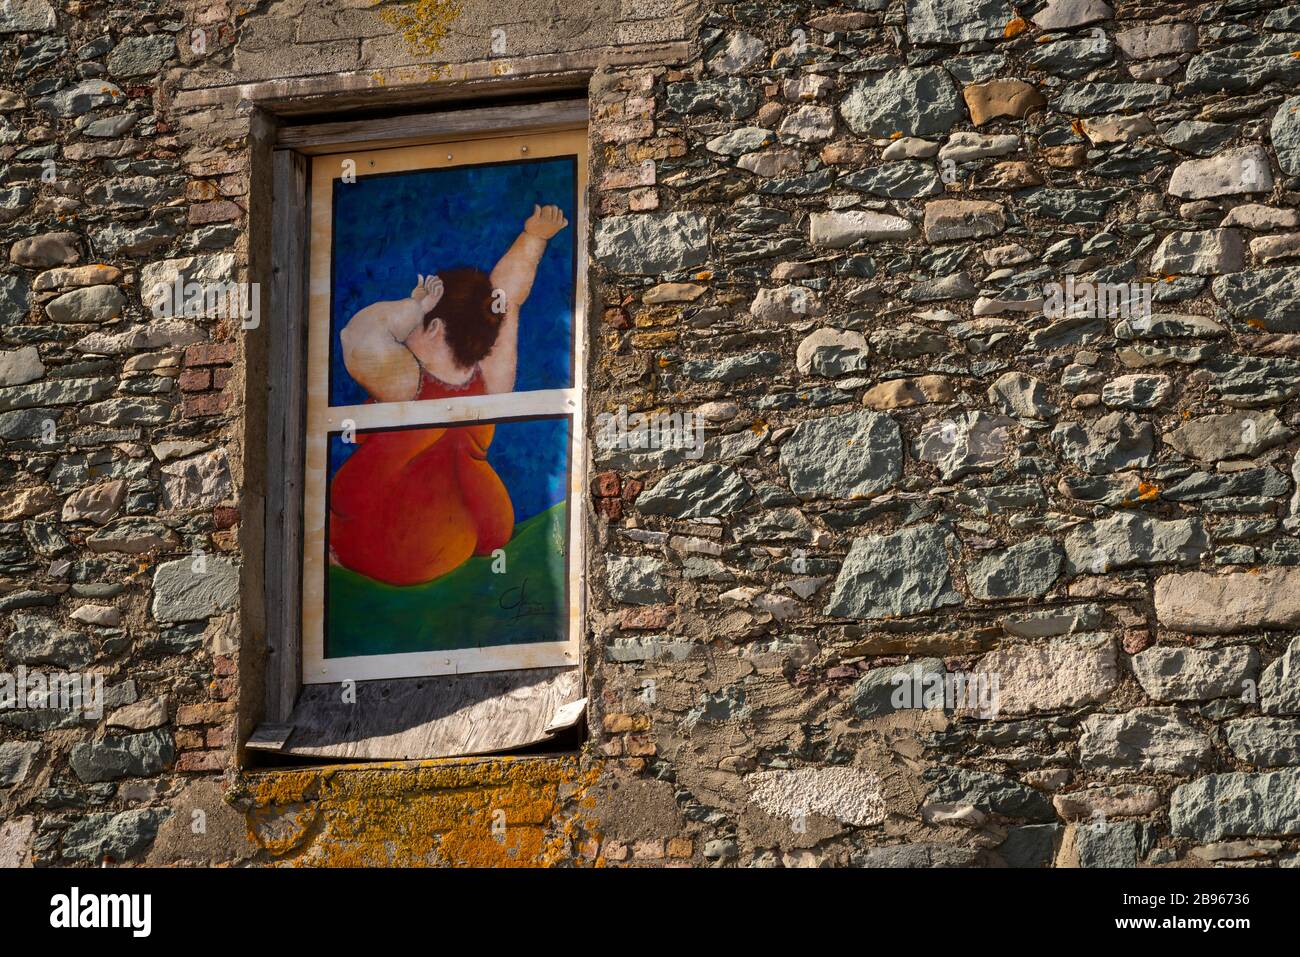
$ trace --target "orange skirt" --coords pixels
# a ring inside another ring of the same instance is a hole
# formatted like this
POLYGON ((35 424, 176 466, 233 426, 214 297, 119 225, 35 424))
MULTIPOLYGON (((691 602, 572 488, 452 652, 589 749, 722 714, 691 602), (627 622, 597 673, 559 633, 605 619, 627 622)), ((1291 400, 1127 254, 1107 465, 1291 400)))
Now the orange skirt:
POLYGON ((474 555, 486 555, 507 544, 513 532, 515 512, 507 489, 486 458, 495 430, 495 425, 469 425, 446 428, 409 429, 358 436, 358 447, 337 472, 330 486, 329 542, 335 556, 343 566, 368 577, 394 585, 424 584, 457 568, 474 555))

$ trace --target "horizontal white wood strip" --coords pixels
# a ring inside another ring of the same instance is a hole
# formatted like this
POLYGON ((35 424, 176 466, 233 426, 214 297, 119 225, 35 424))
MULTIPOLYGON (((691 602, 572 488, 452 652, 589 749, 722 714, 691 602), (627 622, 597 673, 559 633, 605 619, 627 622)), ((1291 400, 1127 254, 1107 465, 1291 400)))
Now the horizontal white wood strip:
POLYGON ((459 399, 435 399, 411 402, 381 403, 334 407, 325 410, 323 417, 326 431, 339 431, 348 420, 357 429, 396 427, 424 424, 443 424, 527 416, 576 414, 580 397, 575 389, 558 389, 533 392, 496 394, 459 399))

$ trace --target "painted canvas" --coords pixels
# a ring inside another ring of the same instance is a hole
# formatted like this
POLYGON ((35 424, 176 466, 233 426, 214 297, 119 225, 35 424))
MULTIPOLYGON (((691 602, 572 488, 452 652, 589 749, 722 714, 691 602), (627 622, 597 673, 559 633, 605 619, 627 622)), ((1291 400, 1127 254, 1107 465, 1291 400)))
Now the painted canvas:
POLYGON ((327 658, 434 651, 566 640, 569 620, 567 596, 568 484, 571 421, 566 415, 436 427, 413 427, 330 434, 327 530, 328 548, 325 653, 327 658))
POLYGON ((389 173, 333 181, 330 329, 330 406, 570 388, 573 381, 573 322, 576 280, 575 222, 577 199, 576 158, 557 157, 389 173))

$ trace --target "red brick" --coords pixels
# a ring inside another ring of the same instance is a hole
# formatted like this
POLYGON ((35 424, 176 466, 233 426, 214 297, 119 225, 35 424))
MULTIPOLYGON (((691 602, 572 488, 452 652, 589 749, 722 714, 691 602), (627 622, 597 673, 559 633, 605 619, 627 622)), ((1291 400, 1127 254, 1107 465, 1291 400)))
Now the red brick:
POLYGON ((233 376, 233 370, 229 368, 216 368, 212 370, 212 380, 213 388, 218 389, 224 389, 231 380, 233 376))
POLYGON ((219 723, 226 717, 234 713, 234 706, 224 703, 209 702, 200 704, 183 705, 179 707, 176 717, 176 724, 183 726, 219 723))
POLYGON ((596 474, 595 489, 595 495, 602 497, 616 496, 620 494, 621 484, 618 472, 614 471, 607 471, 596 474))
POLYGON ((221 771, 225 765, 225 751, 189 751, 181 754, 176 761, 175 770, 183 772, 221 771))
POLYGON ((230 364, 234 361, 236 353, 236 343, 208 343, 192 345, 185 349, 185 366, 196 366, 230 364))
POLYGON ((183 397, 183 416, 190 418, 219 414, 225 410, 229 403, 229 396, 218 392, 208 392, 204 393, 190 394, 183 397))
POLYGON ((675 610, 672 606, 664 605, 659 605, 625 610, 620 614, 620 627, 626 630, 649 630, 666 628, 675 618, 675 610))
POLYGON ((595 503, 597 513, 608 521, 615 522, 621 520, 623 513, 623 504, 621 500, 617 498, 598 498, 595 503))
POLYGON ((238 524, 240 517, 239 509, 227 506, 219 506, 213 509, 213 517, 216 528, 221 529, 228 529, 233 527, 238 524))
POLYGON ((182 372, 178 379, 180 389, 184 392, 200 392, 210 389, 212 385, 212 373, 210 369, 203 368, 189 369, 182 372))
POLYGON ((235 203, 227 200, 219 200, 189 206, 188 220, 191 225, 198 225, 223 222, 237 221, 243 216, 243 209, 235 203))

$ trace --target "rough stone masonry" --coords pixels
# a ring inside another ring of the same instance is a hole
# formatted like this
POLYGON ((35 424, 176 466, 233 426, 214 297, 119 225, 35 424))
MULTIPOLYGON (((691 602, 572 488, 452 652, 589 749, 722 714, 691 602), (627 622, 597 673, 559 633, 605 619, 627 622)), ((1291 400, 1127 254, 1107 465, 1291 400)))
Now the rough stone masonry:
POLYGON ((966 0, 523 2, 500 24, 499 4, 470 2, 443 55, 454 67, 437 81, 366 0, 218 2, 11 0, 0 12, 0 668, 103 673, 102 712, 0 707, 0 864, 601 864, 617 866, 1296 866, 1300 860, 1300 6, 1264 0, 1195 3, 966 0), (249 579, 260 547, 261 497, 250 483, 266 382, 255 370, 276 317, 251 330, 218 316, 156 315, 141 292, 162 280, 244 280, 268 268, 251 237, 268 188, 253 160, 262 91, 314 97, 316 114, 335 120, 331 90, 427 110, 441 87, 472 79, 486 96, 578 65, 591 73, 590 418, 618 409, 701 414, 709 425, 702 458, 671 449, 600 453, 589 469, 590 566, 584 658, 589 734, 578 754, 288 770, 255 769, 241 745, 258 721, 265 640, 249 579), (936 688, 959 675, 997 685, 995 711, 895 694, 910 681, 936 688), (487 37, 499 25, 511 40, 498 56, 487 37))

